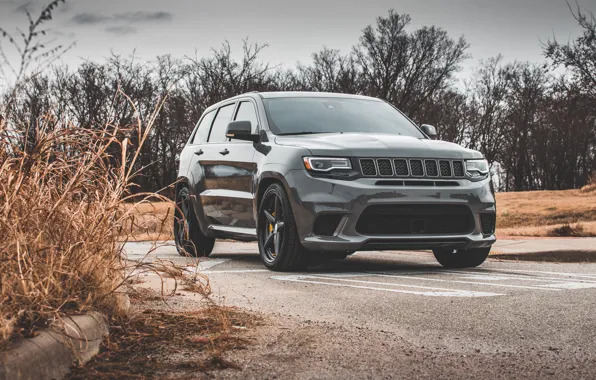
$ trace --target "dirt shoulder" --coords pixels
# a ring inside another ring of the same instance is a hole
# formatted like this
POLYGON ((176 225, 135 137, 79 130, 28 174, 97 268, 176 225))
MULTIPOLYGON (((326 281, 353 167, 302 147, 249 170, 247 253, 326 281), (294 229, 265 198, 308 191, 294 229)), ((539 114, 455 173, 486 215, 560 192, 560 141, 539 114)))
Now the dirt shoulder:
POLYGON ((113 321, 109 338, 104 342, 99 354, 83 367, 73 369, 66 379, 160 379, 164 378, 179 379, 208 379, 213 377, 213 372, 227 368, 239 370, 239 366, 225 358, 229 351, 245 349, 252 343, 245 332, 261 324, 261 317, 238 308, 222 307, 206 302, 198 302, 190 300, 181 294, 164 299, 154 291, 143 290, 140 294, 136 292, 130 317, 125 320, 113 321))

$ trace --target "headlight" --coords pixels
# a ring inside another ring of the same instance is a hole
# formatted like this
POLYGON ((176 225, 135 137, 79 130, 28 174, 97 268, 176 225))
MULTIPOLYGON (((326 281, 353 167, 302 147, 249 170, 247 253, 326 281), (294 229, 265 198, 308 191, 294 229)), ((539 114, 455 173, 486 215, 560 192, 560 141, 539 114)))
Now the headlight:
POLYGON ((339 158, 317 157, 304 157, 304 164, 307 170, 317 172, 328 172, 332 170, 339 169, 352 169, 351 163, 349 159, 345 158, 339 158))
POLYGON ((486 177, 489 172, 489 166, 487 160, 466 160, 466 173, 469 177, 477 179, 486 177))

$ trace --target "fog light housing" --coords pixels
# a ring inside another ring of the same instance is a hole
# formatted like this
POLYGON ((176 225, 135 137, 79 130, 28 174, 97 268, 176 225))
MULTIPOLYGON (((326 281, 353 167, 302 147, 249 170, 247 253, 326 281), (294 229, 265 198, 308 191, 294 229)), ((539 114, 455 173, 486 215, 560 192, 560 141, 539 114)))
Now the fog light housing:
POLYGON ((483 214, 480 214, 480 218, 482 230, 483 235, 490 235, 494 233, 495 232, 496 218, 496 214, 492 213, 487 213, 483 214))
POLYGON ((322 236, 333 236, 342 218, 342 215, 332 214, 322 214, 324 215, 319 215, 315 221, 314 226, 314 234, 322 236))

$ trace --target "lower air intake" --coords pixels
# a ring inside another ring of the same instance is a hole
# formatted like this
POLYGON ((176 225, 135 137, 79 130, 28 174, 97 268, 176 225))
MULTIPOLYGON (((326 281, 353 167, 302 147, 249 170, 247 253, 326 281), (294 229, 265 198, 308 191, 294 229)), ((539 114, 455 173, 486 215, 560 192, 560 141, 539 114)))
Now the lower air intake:
POLYGON ((469 208, 462 205, 374 205, 366 208, 357 222, 356 231, 364 235, 413 235, 470 234, 474 229, 474 219, 469 208))

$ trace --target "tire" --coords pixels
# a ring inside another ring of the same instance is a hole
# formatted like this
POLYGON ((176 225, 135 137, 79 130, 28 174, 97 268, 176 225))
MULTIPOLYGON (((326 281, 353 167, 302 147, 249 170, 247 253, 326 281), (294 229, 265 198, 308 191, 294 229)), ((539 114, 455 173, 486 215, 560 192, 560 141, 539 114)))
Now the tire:
POLYGON ((259 252, 264 263, 267 268, 275 271, 290 271, 303 270, 307 268, 309 264, 309 252, 300 243, 294 218, 289 199, 283 187, 279 183, 274 183, 267 188, 262 197, 258 212, 257 229, 259 252))
POLYGON ((192 201, 188 187, 182 187, 178 192, 176 199, 176 205, 174 223, 174 233, 176 245, 178 252, 181 256, 201 257, 210 255, 214 247, 215 239, 204 235, 201 231, 196 215, 193 209, 192 201))
POLYGON ((479 248, 466 250, 436 249, 433 250, 434 256, 441 265, 446 268, 459 268, 476 267, 482 264, 486 259, 490 253, 491 247, 484 248, 479 248))

